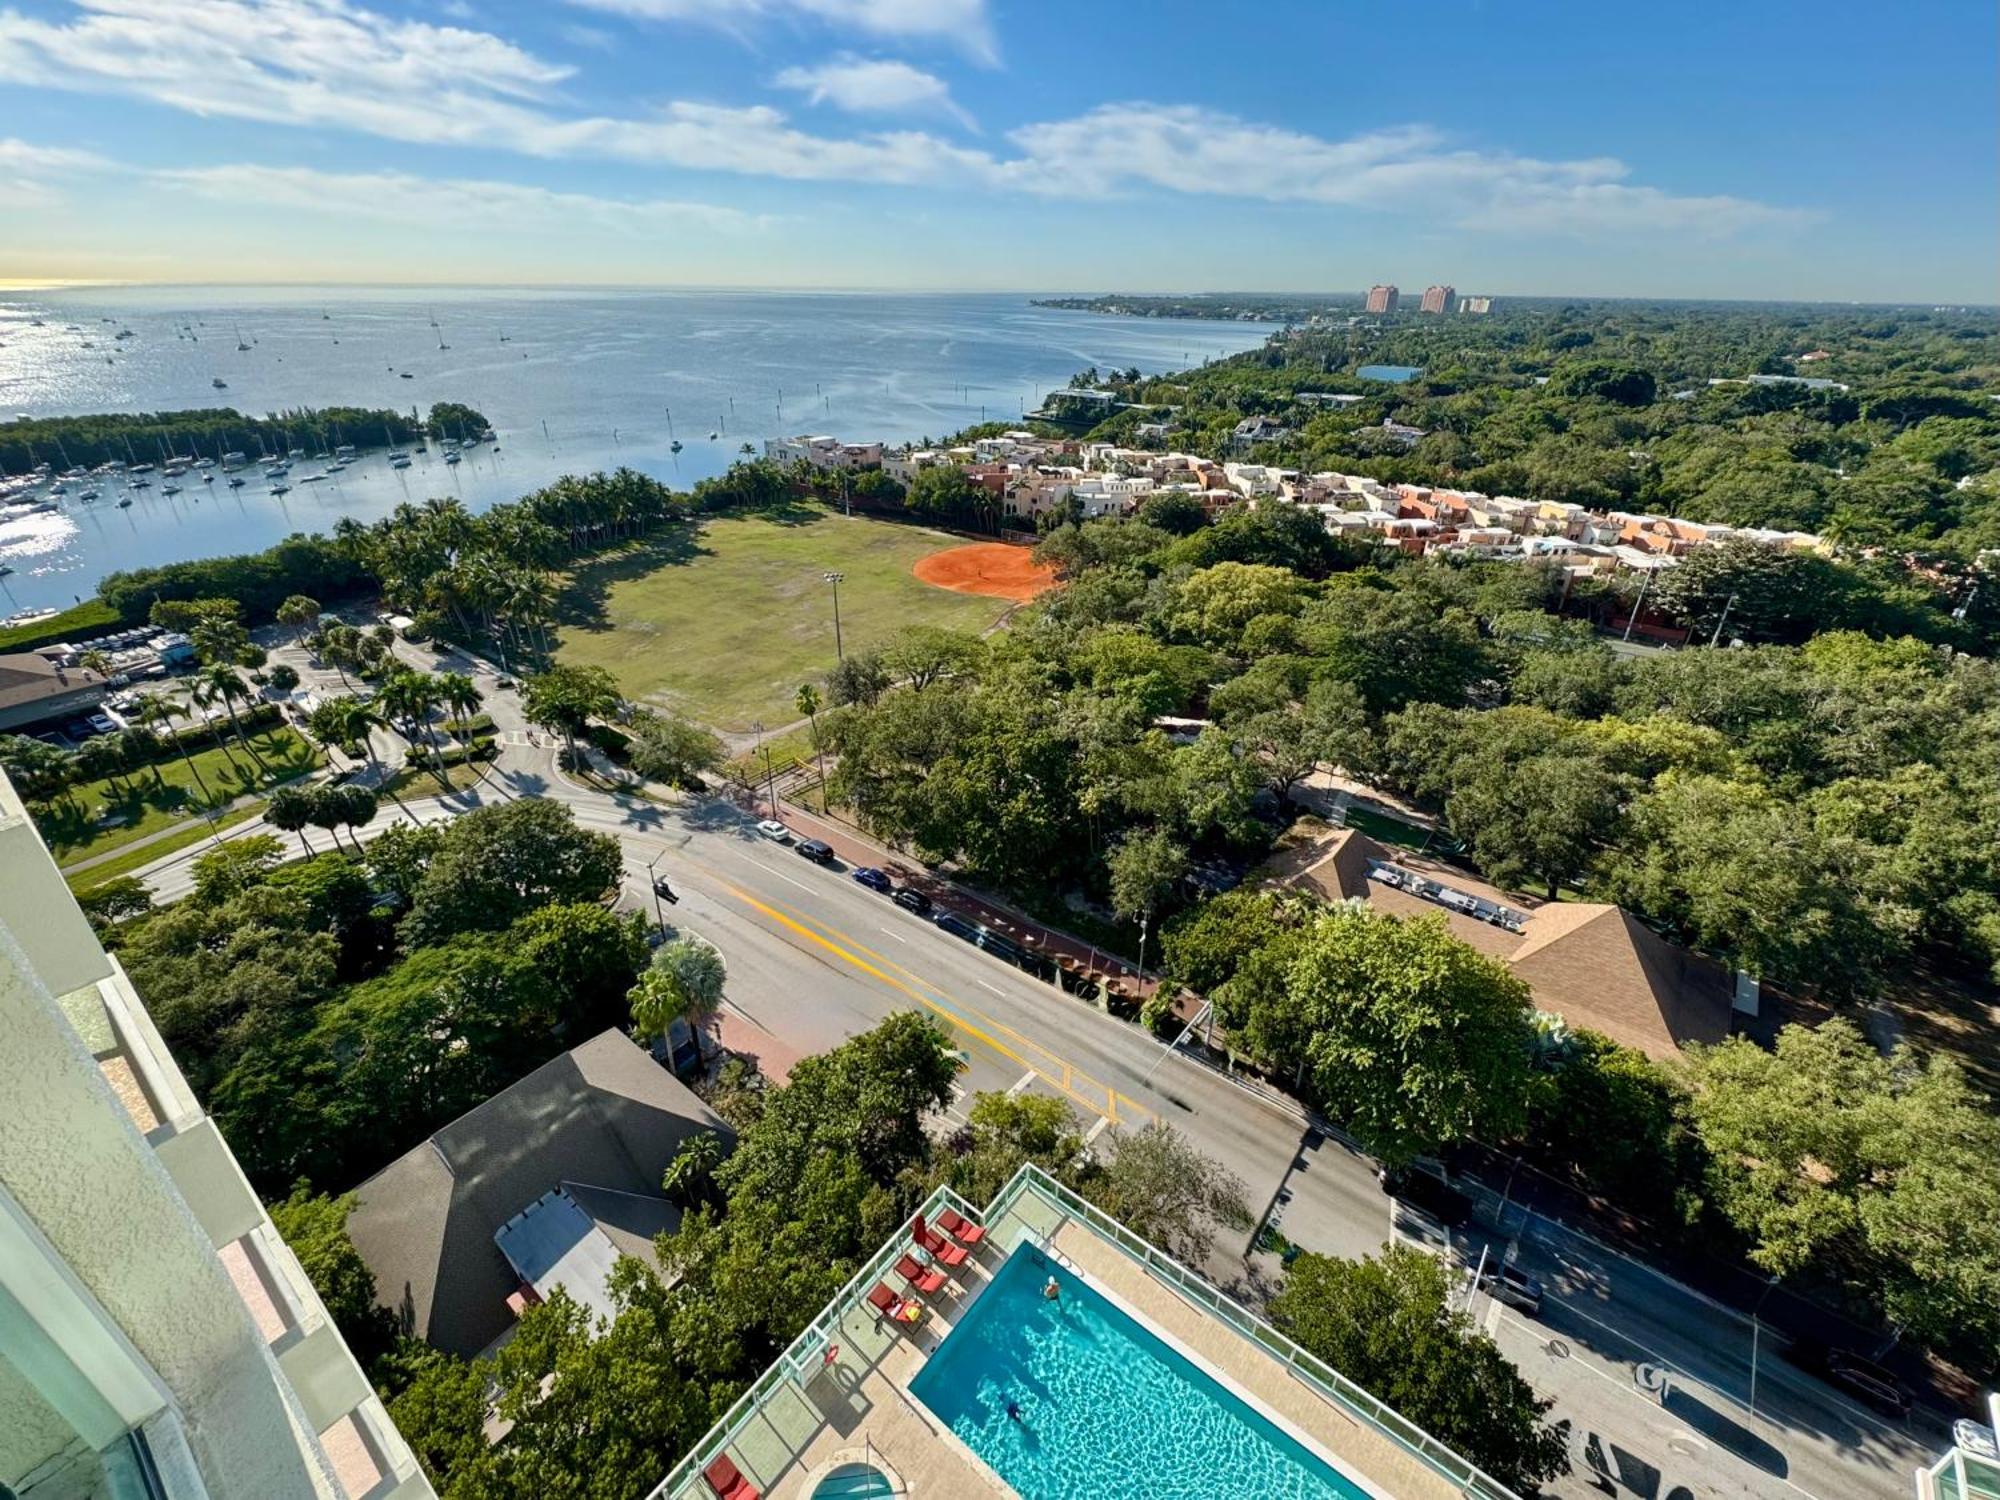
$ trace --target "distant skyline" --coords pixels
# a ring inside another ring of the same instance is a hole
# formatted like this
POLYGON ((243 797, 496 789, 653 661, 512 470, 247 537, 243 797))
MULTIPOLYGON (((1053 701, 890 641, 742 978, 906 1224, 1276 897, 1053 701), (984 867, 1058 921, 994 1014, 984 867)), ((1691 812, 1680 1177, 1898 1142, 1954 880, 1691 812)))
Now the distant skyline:
POLYGON ((1186 0, 1084 7, 1031 0, 20 0, 0 14, 0 282, 93 281, 614 285, 1120 291, 1334 291, 1447 282, 1469 294, 1991 304, 2000 298, 1994 6, 1984 0, 1877 8, 1841 0, 1666 13, 1551 3, 1269 3, 1239 14, 1186 0))

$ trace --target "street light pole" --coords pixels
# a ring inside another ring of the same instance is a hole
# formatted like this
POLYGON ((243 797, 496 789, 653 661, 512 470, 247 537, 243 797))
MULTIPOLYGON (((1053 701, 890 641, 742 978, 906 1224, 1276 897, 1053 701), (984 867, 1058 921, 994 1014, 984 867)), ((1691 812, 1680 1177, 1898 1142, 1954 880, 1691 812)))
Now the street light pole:
POLYGON ((1755 1403, 1759 1364, 1759 1353, 1761 1326, 1759 1320, 1762 1305, 1776 1285, 1778 1279, 1776 1275, 1771 1275, 1752 1312, 1753 1338, 1748 1403, 1751 1414, 1755 1416, 1755 1403))
POLYGON ((826 571, 821 577, 832 586, 833 596, 833 613, 836 635, 836 647, 837 659, 844 661, 839 604, 838 586, 844 579, 844 573, 837 571, 826 571))
POLYGON ((1720 636, 1730 610, 1737 601, 1737 594, 1732 592, 1727 599, 1712 634, 1710 644, 1712 649, 1718 645, 1720 636))
POLYGON ((664 941, 665 927, 663 909, 659 892, 656 868, 659 859, 664 857, 664 851, 647 864, 648 877, 656 913, 656 924, 664 941))

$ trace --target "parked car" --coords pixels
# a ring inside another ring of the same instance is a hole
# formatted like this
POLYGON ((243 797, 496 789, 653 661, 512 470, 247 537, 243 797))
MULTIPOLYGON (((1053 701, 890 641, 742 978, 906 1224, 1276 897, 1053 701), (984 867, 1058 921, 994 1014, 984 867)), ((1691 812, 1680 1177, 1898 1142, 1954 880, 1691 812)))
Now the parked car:
POLYGON ((857 867, 851 871, 851 877, 855 882, 880 893, 887 894, 894 892, 894 886, 889 876, 879 869, 872 867, 857 867))
POLYGON ((787 843, 791 841, 792 836, 789 830, 780 822, 770 819, 760 820, 755 826, 757 833, 767 839, 780 843, 787 843))
POLYGON ((1514 1266, 1503 1265, 1496 1268, 1489 1265, 1488 1269, 1478 1276, 1478 1288, 1505 1305, 1532 1316, 1539 1315, 1544 1290, 1540 1282, 1514 1266))
POLYGON ((928 915, 932 909, 931 899, 924 893, 908 886, 895 889, 892 899, 898 906, 919 915, 928 915))
POLYGON ((976 945, 1004 962, 1020 967, 1027 956, 1019 945, 1002 935, 982 926, 978 930, 973 939, 976 945))
POLYGON ((1460 1227, 1470 1221, 1472 1210, 1471 1200, 1433 1173, 1416 1167, 1384 1168, 1378 1174, 1378 1181, 1388 1195, 1425 1213, 1447 1228, 1460 1227))
POLYGON ((982 929, 976 923, 954 911, 939 908, 931 917, 936 926, 966 941, 976 941, 982 929))
POLYGON ((1807 1338, 1795 1341, 1787 1352, 1790 1361, 1818 1375, 1829 1384, 1898 1419, 1908 1418, 1913 1402, 1912 1394, 1897 1376, 1881 1365, 1854 1351, 1807 1338))
POLYGON ((802 839, 795 845, 795 852, 808 859, 825 866, 832 866, 836 861, 835 852, 829 844, 817 839, 802 839))

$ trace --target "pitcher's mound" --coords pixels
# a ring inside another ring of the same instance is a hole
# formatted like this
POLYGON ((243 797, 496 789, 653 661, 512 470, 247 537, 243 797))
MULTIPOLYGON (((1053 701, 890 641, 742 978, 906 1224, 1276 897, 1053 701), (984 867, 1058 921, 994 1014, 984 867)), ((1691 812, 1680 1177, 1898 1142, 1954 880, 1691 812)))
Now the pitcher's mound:
POLYGON ((912 571, 919 580, 945 589, 1024 602, 1055 585, 1054 569, 1034 563, 1031 548, 998 543, 979 543, 950 548, 924 557, 914 564, 912 571))

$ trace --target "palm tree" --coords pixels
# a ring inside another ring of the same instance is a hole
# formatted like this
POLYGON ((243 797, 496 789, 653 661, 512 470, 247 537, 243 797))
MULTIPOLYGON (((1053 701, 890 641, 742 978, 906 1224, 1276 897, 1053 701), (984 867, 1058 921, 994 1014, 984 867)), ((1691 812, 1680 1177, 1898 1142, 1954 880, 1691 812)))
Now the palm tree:
POLYGON ((464 740, 463 727, 472 715, 483 704, 483 697, 470 675, 460 672, 444 672, 435 679, 439 700, 448 711, 455 735, 464 740))
POLYGON ((821 810, 825 811, 826 799, 826 776, 824 764, 824 755, 817 724, 817 712, 821 705, 821 694, 811 683, 800 685, 795 696, 795 706, 800 714, 810 721, 812 742, 814 747, 819 775, 821 802, 821 810))
POLYGON ((226 661, 215 661, 202 668, 196 677, 193 692, 194 701, 205 707, 219 702, 224 706, 231 725, 238 739, 261 773, 268 774, 268 768, 249 741, 236 712, 236 701, 250 698, 250 691, 232 664, 226 661))
POLYGON ((275 616, 280 623, 290 626, 294 634, 294 644, 300 644, 305 628, 316 621, 320 612, 320 604, 315 600, 302 594, 294 594, 286 598, 277 608, 275 616))
POLYGON ((143 726, 168 739, 180 754, 201 794, 204 803, 213 803, 213 796, 185 742, 170 726, 173 719, 187 717, 188 710, 174 699, 158 692, 146 692, 138 695, 132 716, 143 726))
POLYGON ((666 1036, 674 1020, 685 1020, 694 1033, 698 1055, 702 1049, 702 1024, 721 1007, 726 973, 721 954, 709 944, 691 936, 681 936, 657 950, 651 964, 628 995, 636 1034, 643 1037, 666 1036))
POLYGON ((263 815, 267 823, 284 831, 297 833, 303 851, 309 858, 314 852, 303 830, 314 821, 318 808, 314 792, 298 786, 280 786, 272 792, 263 815))

